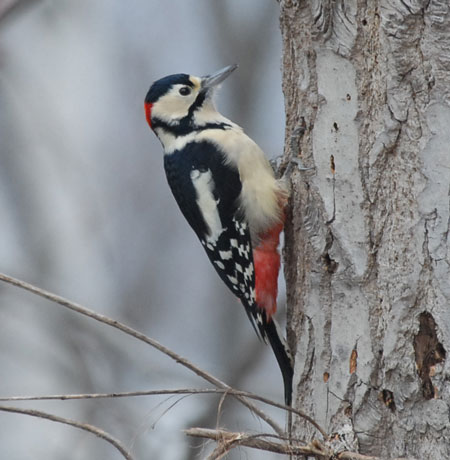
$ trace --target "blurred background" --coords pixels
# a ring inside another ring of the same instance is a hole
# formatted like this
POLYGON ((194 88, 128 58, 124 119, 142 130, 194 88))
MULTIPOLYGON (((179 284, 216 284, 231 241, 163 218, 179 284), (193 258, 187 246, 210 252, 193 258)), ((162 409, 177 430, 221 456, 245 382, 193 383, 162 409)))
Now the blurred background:
MULTIPOLYGON (((270 349, 257 340, 243 309, 220 281, 170 193, 163 171, 161 146, 146 124, 142 102, 152 81, 171 73, 207 74, 235 62, 240 67, 224 84, 216 100, 221 112, 243 127, 271 158, 282 154, 284 131, 284 110, 281 89, 281 39, 278 27, 278 3, 274 0, 169 0, 17 0, 0 0, 0 271, 42 287, 123 322, 152 337, 236 388, 253 391, 282 403, 283 389, 280 372, 270 349)), ((5 284, 0 284, 0 396, 129 391, 169 388, 210 388, 205 382, 151 348, 123 334, 5 284)), ((186 438, 181 430, 196 426, 213 428, 218 424, 229 429, 268 432, 269 428, 230 400, 217 419, 218 396, 190 396, 173 405, 178 398, 148 397, 83 401, 25 402, 15 406, 38 409, 97 425, 120 439, 138 459, 204 459, 214 445, 186 438)), ((0 458, 11 460, 36 459, 122 459, 110 445, 84 432, 44 420, 0 412, 0 458)), ((268 459, 276 456, 237 448, 227 459, 268 459)), ((279 423, 284 424, 284 414, 265 408, 279 423)), ((279 320, 284 321, 284 301, 281 297, 279 320)))

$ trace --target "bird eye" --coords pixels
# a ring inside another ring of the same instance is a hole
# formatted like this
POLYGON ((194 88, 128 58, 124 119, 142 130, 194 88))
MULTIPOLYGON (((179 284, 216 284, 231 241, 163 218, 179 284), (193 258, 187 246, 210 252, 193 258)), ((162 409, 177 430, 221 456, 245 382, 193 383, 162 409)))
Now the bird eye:
POLYGON ((179 93, 180 94, 183 96, 186 96, 190 94, 191 93, 191 89, 189 87, 185 86, 185 87, 180 88, 179 93))

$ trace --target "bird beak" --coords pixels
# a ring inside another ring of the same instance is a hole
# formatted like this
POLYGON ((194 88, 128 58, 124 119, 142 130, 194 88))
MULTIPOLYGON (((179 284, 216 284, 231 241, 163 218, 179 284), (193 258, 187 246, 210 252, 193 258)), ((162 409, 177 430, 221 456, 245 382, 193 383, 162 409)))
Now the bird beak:
POLYGON ((228 77, 232 72, 238 68, 238 65, 234 65, 228 66, 210 75, 202 77, 202 89, 207 89, 215 87, 228 77))

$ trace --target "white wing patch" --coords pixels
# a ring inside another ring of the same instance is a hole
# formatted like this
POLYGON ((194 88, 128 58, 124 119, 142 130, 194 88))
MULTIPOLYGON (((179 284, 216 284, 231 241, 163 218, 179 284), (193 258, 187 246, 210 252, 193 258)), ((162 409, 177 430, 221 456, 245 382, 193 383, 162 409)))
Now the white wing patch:
POLYGON ((252 278, 253 274, 253 265, 251 265, 247 267, 244 272, 244 277, 246 280, 250 280, 252 278))
POLYGON ((224 266, 223 262, 219 261, 214 261, 215 264, 222 270, 226 269, 225 268, 225 264, 224 266))
POLYGON ((226 251, 219 251, 219 254, 222 260, 230 260, 232 257, 232 251, 230 250, 226 251))
POLYGON ((215 199, 213 193, 214 183, 211 172, 209 169, 203 172, 196 169, 191 171, 190 176, 196 192, 197 198, 196 200, 205 222, 209 228, 210 232, 206 239, 207 243, 215 244, 220 236, 225 230, 222 225, 217 207, 218 203, 215 199))

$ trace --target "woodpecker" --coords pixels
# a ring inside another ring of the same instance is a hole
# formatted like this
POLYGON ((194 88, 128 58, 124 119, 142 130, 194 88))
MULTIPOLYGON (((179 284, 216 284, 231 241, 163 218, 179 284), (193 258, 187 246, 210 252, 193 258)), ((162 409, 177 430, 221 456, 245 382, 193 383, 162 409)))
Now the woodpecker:
POLYGON ((208 76, 200 77, 184 74, 169 75, 153 83, 145 97, 145 111, 147 122, 160 141, 164 151, 164 166, 168 183, 182 213, 198 237, 213 266, 224 283, 240 299, 255 330, 260 337, 271 345, 283 375, 286 405, 291 405, 293 368, 291 356, 281 332, 273 317, 276 310, 277 280, 280 266, 279 237, 284 225, 284 209, 287 199, 287 190, 283 182, 275 178, 272 168, 260 147, 244 133, 242 128, 223 116, 216 109, 213 100, 215 89, 238 67, 234 64, 208 76))

